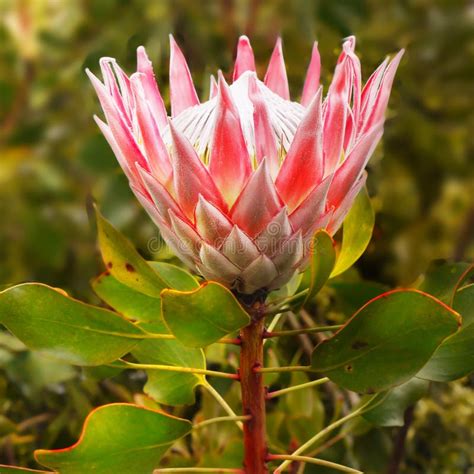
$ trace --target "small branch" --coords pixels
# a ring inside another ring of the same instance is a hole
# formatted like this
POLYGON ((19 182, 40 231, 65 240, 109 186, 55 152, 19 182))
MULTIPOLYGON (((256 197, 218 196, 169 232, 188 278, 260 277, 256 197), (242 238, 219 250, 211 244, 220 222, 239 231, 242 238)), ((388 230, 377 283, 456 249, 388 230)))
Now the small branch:
POLYGON ((279 337, 299 335, 302 334, 317 333, 329 331, 334 331, 342 327, 342 325, 331 325, 327 326, 322 326, 316 327, 306 328, 291 330, 285 330, 281 331, 267 332, 265 335, 266 338, 279 337))
POLYGON ((237 338, 223 338, 217 341, 217 343, 222 344, 227 344, 240 346, 241 344, 241 340, 238 336, 237 338))
POLYGON ((218 417, 209 419, 195 424, 194 426, 193 424, 193 429, 199 429, 212 424, 221 422, 232 421, 247 421, 252 417, 248 416, 221 416, 223 417, 218 417))
POLYGON ((283 307, 280 309, 271 309, 266 311, 265 314, 266 317, 280 315, 286 312, 292 311, 290 307, 283 307))
MULTIPOLYGON (((264 332, 264 337, 265 339, 265 335, 272 332, 277 325, 279 321, 283 315, 284 314, 280 313, 275 315, 268 326, 264 332)), ((263 345, 265 345, 266 341, 264 338, 263 345)))
MULTIPOLYGON (((309 360, 311 360, 311 356, 314 348, 314 344, 308 334, 303 333, 297 336, 300 341, 301 341, 301 345, 309 360)), ((292 312, 289 312, 288 321, 289 325, 291 326, 291 330, 299 330, 304 329, 300 322, 298 316, 292 312)))
MULTIPOLYGON (((297 456, 301 454, 309 448, 314 444, 324 438, 328 434, 332 431, 345 423, 351 419, 356 417, 364 413, 365 409, 371 404, 373 400, 378 394, 377 394, 372 397, 363 405, 351 413, 329 425, 307 441, 303 444, 290 455, 293 456, 297 456)), ((287 459, 274 472, 278 474, 292 462, 287 459)), ((381 398, 380 403, 385 399, 381 398)), ((370 406, 374 407, 375 405, 370 406)))
POLYGON ((232 468, 209 468, 187 467, 181 468, 161 468, 153 470, 153 474, 168 473, 185 473, 190 472, 211 473, 228 473, 241 474, 245 474, 242 469, 232 468))
POLYGON ((170 334, 158 334, 150 333, 143 331, 146 333, 142 335, 133 335, 133 337, 141 339, 155 339, 170 340, 174 340, 176 339, 174 335, 170 334))
MULTIPOLYGON (((127 337, 135 338, 140 339, 157 339, 172 340, 176 340, 175 336, 171 334, 161 334, 149 333, 144 330, 144 335, 127 335, 127 337)), ((222 344, 227 344, 240 345, 241 343, 240 338, 223 338, 215 342, 222 344)))
POLYGON ((262 373, 272 373, 293 372, 310 372, 312 367, 308 366, 290 366, 288 367, 258 367, 254 369, 255 372, 262 373))
MULTIPOLYGON (((203 385, 215 399, 223 409, 229 416, 234 418, 238 418, 237 414, 233 410, 226 401, 214 387, 209 383, 203 385)), ((242 422, 237 420, 236 423, 239 429, 243 430, 243 426, 242 422)))
POLYGON ((156 370, 163 371, 186 373, 211 376, 230 379, 237 380, 240 378, 237 374, 227 373, 216 371, 204 369, 185 367, 162 365, 148 364, 134 363, 119 359, 122 365, 113 363, 108 365, 112 367, 130 369, 156 370))
POLYGON ((309 456, 316 456, 330 447, 342 440, 346 436, 350 433, 350 429, 346 429, 341 431, 341 432, 334 436, 324 443, 306 454, 309 456))
MULTIPOLYGON (((311 464, 318 465, 353 474, 364 474, 360 471, 340 464, 321 459, 313 458, 305 456, 291 455, 269 455, 268 458, 270 460, 285 460, 290 462, 298 462, 311 464)), ((273 474, 277 474, 281 473, 281 466, 275 470, 273 474)))
POLYGON ((309 289, 306 289, 289 297, 284 297, 281 301, 276 303, 272 306, 269 306, 265 313, 265 317, 273 314, 277 314, 286 310, 282 309, 287 305, 291 303, 296 302, 300 300, 308 293, 309 289))
POLYGON ((45 422, 50 420, 53 416, 51 413, 43 413, 30 418, 23 421, 17 425, 16 431, 20 433, 29 429, 37 425, 45 422))
POLYGON ((266 398, 269 399, 275 398, 282 395, 295 391, 320 385, 329 381, 329 378, 326 377, 319 379, 305 383, 300 384, 279 390, 267 393, 266 398))

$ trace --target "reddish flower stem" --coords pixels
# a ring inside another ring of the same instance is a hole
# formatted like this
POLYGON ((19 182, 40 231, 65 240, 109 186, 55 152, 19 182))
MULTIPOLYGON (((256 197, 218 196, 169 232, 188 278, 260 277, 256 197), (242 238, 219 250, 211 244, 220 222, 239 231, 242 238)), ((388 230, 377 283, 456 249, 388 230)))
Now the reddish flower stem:
POLYGON ((243 411, 243 415, 251 415, 250 419, 244 423, 244 469, 247 474, 266 474, 268 470, 266 465, 268 453, 266 442, 265 397, 265 390, 263 380, 263 374, 255 370, 262 367, 263 363, 264 318, 254 317, 252 323, 241 331, 240 375, 243 411))

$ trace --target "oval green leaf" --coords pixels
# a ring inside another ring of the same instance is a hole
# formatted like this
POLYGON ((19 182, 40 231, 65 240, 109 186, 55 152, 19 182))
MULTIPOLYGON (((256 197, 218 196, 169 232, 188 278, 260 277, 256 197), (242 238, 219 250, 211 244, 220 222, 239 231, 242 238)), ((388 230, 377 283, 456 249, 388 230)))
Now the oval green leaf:
POLYGON ((423 292, 431 294, 444 303, 452 306, 454 297, 457 290, 465 279, 473 272, 474 268, 473 264, 462 262, 449 263, 442 260, 437 260, 430 263, 428 268, 421 283, 418 288, 423 292))
POLYGON ((196 278, 184 269, 172 264, 166 262, 152 261, 148 261, 149 265, 167 282, 170 288, 176 289, 182 291, 190 291, 199 287, 200 286, 196 278))
MULTIPOLYGON (((195 403, 195 388, 206 381, 203 375, 153 370, 146 370, 148 379, 143 391, 159 403, 170 405, 182 405, 195 403)), ((132 350, 132 355, 141 363, 206 369, 206 363, 204 353, 201 349, 187 347, 177 340, 148 339, 141 342, 132 350)), ((170 333, 161 321, 155 323, 141 325, 147 332, 155 334, 165 334, 170 333)))
POLYGON ((39 283, 28 283, 13 287, 0 293, 0 323, 4 325, 30 349, 37 350, 75 365, 91 366, 105 364, 113 361, 130 351, 144 334, 142 330, 117 314, 108 310, 89 305, 66 296, 63 292, 39 283))
POLYGON ((360 309, 335 335, 319 344, 312 353, 312 368, 316 371, 323 373, 336 383, 347 389, 359 392, 378 392, 403 383, 413 377, 429 359, 435 350, 442 341, 458 329, 459 315, 434 297, 416 290, 394 290, 372 300, 360 309))
POLYGON ((359 193, 355 200, 353 205, 346 217, 343 224, 343 235, 341 248, 334 268, 330 277, 335 277, 350 268, 362 255, 370 242, 375 222, 375 215, 366 187, 364 187, 359 193))
POLYGON ((156 321, 161 319, 161 299, 147 295, 133 289, 117 280, 114 276, 107 271, 95 278, 91 284, 94 291, 102 300, 115 310, 127 318, 135 321, 146 322, 156 321))
MULTIPOLYGON (((120 313, 129 319, 142 322, 149 322, 161 320, 161 299, 156 297, 149 296, 134 289, 118 281, 108 270, 93 280, 91 284, 94 291, 99 297, 116 311, 120 313)), ((160 275, 164 275, 172 288, 184 291, 188 291, 198 288, 199 284, 195 278, 189 273, 177 266, 162 262, 149 262, 150 266, 157 271, 160 275)))
POLYGON ((344 315, 349 316, 353 315, 356 311, 369 301, 378 296, 388 291, 390 289, 382 284, 371 281, 367 281, 363 280, 359 281, 348 281, 332 280, 329 285, 335 292, 335 309, 344 313, 344 315))
POLYGON ((117 403, 103 406, 98 408, 89 414, 84 424, 82 433, 77 443, 68 448, 57 450, 37 450, 35 454, 36 460, 41 464, 49 468, 57 470, 62 474, 81 474, 88 473, 113 474, 152 473, 161 458, 173 442, 187 434, 191 429, 191 423, 187 420, 173 417, 161 412, 130 404, 117 403))
POLYGON ((429 384, 428 382, 415 377, 407 382, 389 391, 385 399, 378 405, 368 411, 365 411, 362 416, 368 421, 374 425, 387 427, 400 426, 404 426, 404 414, 406 409, 424 396, 427 392, 429 384))
POLYGON ((336 262, 336 256, 333 239, 326 231, 320 230, 314 235, 311 250, 311 265, 309 270, 310 274, 310 278, 309 289, 303 304, 304 305, 309 301, 313 299, 316 294, 320 291, 329 278, 336 262))
POLYGON ((103 260, 108 270, 117 280, 125 285, 149 296, 155 297, 159 297, 162 290, 170 285, 152 269, 150 265, 139 254, 128 239, 123 236, 110 222, 106 220, 96 208, 96 217, 97 221, 99 245, 103 260))
POLYGON ((474 371, 474 283, 459 290, 456 294, 454 301, 454 309, 460 313, 463 319, 463 323, 459 331, 445 340, 437 349, 431 358, 418 374, 419 377, 429 380, 441 382, 449 382, 467 376, 474 371))
POLYGON ((250 320, 249 316, 231 292, 221 284, 214 282, 206 282, 194 291, 182 292, 176 290, 166 289, 161 293, 162 301, 162 316, 171 333, 186 346, 193 347, 203 347, 217 341, 228 334, 237 330, 249 324, 250 320))

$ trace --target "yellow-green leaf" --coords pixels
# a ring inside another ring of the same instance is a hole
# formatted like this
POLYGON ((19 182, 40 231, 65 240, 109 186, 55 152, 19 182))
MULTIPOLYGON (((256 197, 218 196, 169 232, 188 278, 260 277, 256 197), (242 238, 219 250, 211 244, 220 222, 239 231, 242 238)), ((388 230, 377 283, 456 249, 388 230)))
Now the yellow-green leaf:
POLYGON ((304 304, 311 300, 322 288, 329 278, 334 267, 336 259, 336 255, 334 247, 334 243, 332 238, 325 230, 319 230, 313 237, 311 252, 310 280, 309 289, 304 304))
POLYGON ((153 297, 159 297, 162 290, 170 286, 139 254, 128 239, 127 239, 108 221, 107 221, 96 208, 99 244, 103 260, 108 270, 118 281, 131 288, 137 291, 153 297))
POLYGON ((335 277, 350 268, 362 255, 370 242, 375 222, 375 214, 366 188, 364 187, 357 196, 352 207, 344 221, 343 228, 343 235, 341 248, 334 268, 330 277, 335 277))

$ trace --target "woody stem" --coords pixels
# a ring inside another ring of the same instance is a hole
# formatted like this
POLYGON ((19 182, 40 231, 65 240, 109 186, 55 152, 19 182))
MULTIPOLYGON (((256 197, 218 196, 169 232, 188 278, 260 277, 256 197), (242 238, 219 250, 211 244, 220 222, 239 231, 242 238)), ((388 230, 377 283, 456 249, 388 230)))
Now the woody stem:
POLYGON ((241 330, 240 376, 243 411, 243 415, 250 415, 249 420, 244 423, 244 469, 247 474, 266 474, 268 470, 266 465, 267 455, 265 409, 265 390, 263 380, 263 374, 255 370, 262 367, 263 363, 264 318, 254 316, 251 324, 241 330))

